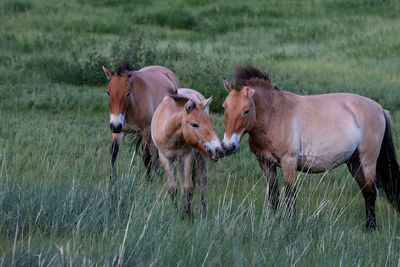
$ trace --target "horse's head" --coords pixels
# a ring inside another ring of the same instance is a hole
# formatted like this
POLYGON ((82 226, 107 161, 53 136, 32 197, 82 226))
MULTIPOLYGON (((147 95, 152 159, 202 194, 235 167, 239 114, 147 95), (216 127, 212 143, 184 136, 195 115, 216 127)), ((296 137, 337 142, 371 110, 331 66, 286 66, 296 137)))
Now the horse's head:
POLYGON ((131 90, 132 88, 130 80, 133 76, 133 72, 130 68, 124 69, 119 68, 118 72, 114 73, 110 70, 103 66, 103 70, 110 81, 107 88, 107 93, 109 97, 110 126, 111 131, 114 133, 120 133, 124 126, 125 114, 128 102, 131 95, 131 90))
POLYGON ((215 161, 224 156, 223 150, 221 146, 220 140, 216 134, 212 124, 212 120, 208 113, 208 107, 210 103, 212 98, 209 98, 197 104, 193 100, 189 100, 185 105, 184 110, 185 110, 182 118, 183 135, 187 143, 198 150, 202 155, 207 155, 210 160, 215 161))
POLYGON ((243 135, 254 125, 256 116, 255 107, 253 97, 255 90, 247 86, 243 86, 241 89, 233 88, 232 86, 228 81, 224 80, 224 87, 230 93, 223 104, 224 110, 224 115, 225 131, 224 138, 222 142, 222 146, 227 156, 228 156, 234 153, 238 150, 240 141, 243 135))

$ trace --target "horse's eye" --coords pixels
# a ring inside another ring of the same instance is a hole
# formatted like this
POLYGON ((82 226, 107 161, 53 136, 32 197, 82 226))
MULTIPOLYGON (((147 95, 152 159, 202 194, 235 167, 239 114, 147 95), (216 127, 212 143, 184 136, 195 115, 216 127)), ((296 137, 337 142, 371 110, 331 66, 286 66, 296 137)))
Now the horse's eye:
POLYGON ((197 123, 191 123, 191 126, 195 128, 198 128, 199 126, 199 124, 197 123))
POLYGON ((249 112, 251 110, 248 109, 243 112, 243 116, 246 116, 249 112))
POLYGON ((108 91, 107 90, 107 95, 110 96, 110 92, 108 91))
POLYGON ((225 107, 222 107, 223 111, 224 114, 226 111, 225 107))
POLYGON ((131 92, 128 92, 125 97, 129 97, 129 96, 131 92))

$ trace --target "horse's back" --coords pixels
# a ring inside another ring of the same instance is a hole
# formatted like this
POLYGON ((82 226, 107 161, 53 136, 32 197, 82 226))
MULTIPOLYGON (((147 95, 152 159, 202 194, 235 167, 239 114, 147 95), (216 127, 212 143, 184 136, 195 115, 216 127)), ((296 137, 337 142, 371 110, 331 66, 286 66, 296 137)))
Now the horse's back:
MULTIPOLYGON (((167 68, 160 66, 148 66, 134 73, 133 82, 133 87, 136 107, 137 119, 141 121, 140 123, 150 124, 150 122, 154 112, 165 96, 172 94, 176 94, 179 83, 179 81, 173 73, 167 68)), ((135 120, 136 118, 131 118, 135 120)))
POLYGON ((334 93, 330 94, 326 94, 305 96, 301 96, 296 111, 296 115, 306 117, 306 120, 316 123, 319 128, 333 124, 337 127, 343 124, 354 124, 361 128, 367 127, 369 128, 375 124, 381 126, 381 122, 384 121, 383 110, 380 104, 371 99, 359 95, 348 93, 334 93))
POLYGON ((155 66, 148 66, 141 69, 137 72, 139 75, 147 77, 148 80, 149 78, 151 83, 152 82, 154 78, 155 82, 160 81, 165 82, 165 79, 170 80, 168 81, 172 84, 169 85, 175 89, 175 90, 179 88, 180 88, 180 82, 176 75, 170 70, 167 68, 163 66, 153 65, 155 66))

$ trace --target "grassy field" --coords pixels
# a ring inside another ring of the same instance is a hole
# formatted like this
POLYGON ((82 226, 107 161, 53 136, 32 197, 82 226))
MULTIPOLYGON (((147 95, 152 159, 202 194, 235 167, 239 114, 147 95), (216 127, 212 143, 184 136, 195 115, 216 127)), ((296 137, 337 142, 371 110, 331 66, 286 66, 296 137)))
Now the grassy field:
MULTIPOLYGON (((324 174, 316 175, 299 174, 298 216, 293 220, 286 219, 284 208, 276 215, 266 200, 266 183, 245 138, 238 153, 215 163, 208 163, 208 217, 201 220, 198 186, 194 198, 195 219, 193 223, 183 221, 171 204, 163 175, 156 175, 153 184, 146 184, 143 163, 126 138, 118 159, 118 176, 110 182, 107 178, 109 170, 108 148, 111 142, 105 78, 100 65, 114 69, 118 61, 129 60, 135 69, 152 64, 162 64, 172 69, 180 79, 182 86, 197 89, 207 96, 215 96, 212 104, 213 118, 218 135, 222 137, 224 130, 221 106, 226 93, 222 85, 222 78, 232 79, 234 67, 239 64, 253 63, 269 72, 273 82, 281 89, 301 94, 336 92, 353 92, 375 99, 391 112, 396 146, 400 150, 400 4, 397 0, 364 0, 248 1, 114 0, 1 0, 0 5, 0 266, 49 265, 145 265, 208 265, 309 266, 352 265, 400 266, 400 219, 381 191, 377 203, 378 230, 371 232, 364 231, 364 201, 355 182, 344 166, 324 174)), ((283 183, 280 171, 279 175, 281 188, 283 183)))

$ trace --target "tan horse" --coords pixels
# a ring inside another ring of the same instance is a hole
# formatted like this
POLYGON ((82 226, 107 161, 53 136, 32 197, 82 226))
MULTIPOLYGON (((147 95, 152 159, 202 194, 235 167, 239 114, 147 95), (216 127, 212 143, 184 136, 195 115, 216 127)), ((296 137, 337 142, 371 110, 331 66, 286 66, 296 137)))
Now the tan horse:
POLYGON ((240 140, 245 133, 249 133, 249 144, 267 178, 270 190, 269 198, 275 209, 278 204, 278 187, 276 165, 283 169, 284 182, 286 186, 285 195, 287 204, 293 215, 295 211, 296 187, 297 171, 316 173, 324 172, 345 163, 358 184, 364 196, 366 209, 366 226, 370 229, 376 227, 375 208, 375 202, 377 194, 377 183, 382 186, 388 198, 395 207, 400 211, 400 175, 391 134, 391 125, 389 113, 373 100, 354 94, 343 93, 302 96, 279 90, 271 84, 267 75, 255 67, 249 66, 237 68, 234 86, 224 80, 224 85, 229 94, 223 105, 225 109, 225 133, 222 145, 227 156, 238 150, 240 140))
POLYGON ((210 160, 215 161, 223 156, 223 151, 219 140, 213 128, 211 119, 209 115, 209 106, 211 98, 207 99, 195 90, 182 88, 178 90, 178 95, 166 96, 155 112, 153 118, 151 125, 151 132, 153 140, 159 151, 160 160, 165 170, 167 177, 168 189, 175 206, 176 204, 177 185, 174 176, 174 164, 178 174, 179 180, 181 187, 182 199, 184 211, 188 217, 192 219, 191 203, 194 191, 194 178, 196 176, 200 186, 201 198, 201 207, 200 212, 203 217, 206 213, 205 191, 206 187, 206 155, 210 160))
POLYGON ((110 125, 113 141, 110 149, 111 163, 110 177, 112 176, 114 167, 120 144, 124 136, 128 133, 140 134, 144 149, 143 157, 144 163, 147 169, 147 178, 150 179, 151 165, 155 166, 157 158, 157 150, 152 143, 150 133, 150 128, 152 116, 157 107, 161 102, 165 95, 174 94, 180 86, 179 80, 173 72, 166 68, 161 66, 149 66, 133 72, 128 63, 121 63, 118 67, 118 71, 115 73, 103 66, 103 70, 110 81, 108 85, 107 93, 109 97, 110 125))

